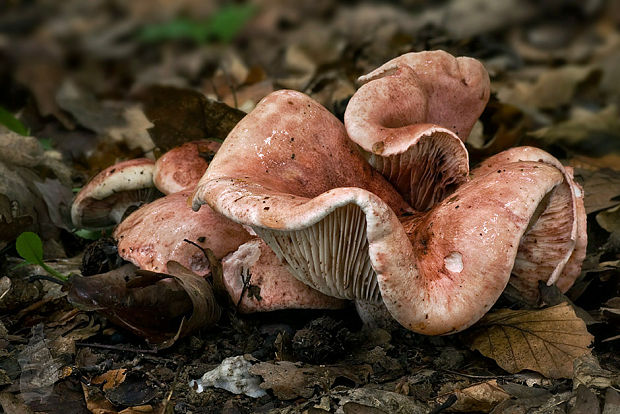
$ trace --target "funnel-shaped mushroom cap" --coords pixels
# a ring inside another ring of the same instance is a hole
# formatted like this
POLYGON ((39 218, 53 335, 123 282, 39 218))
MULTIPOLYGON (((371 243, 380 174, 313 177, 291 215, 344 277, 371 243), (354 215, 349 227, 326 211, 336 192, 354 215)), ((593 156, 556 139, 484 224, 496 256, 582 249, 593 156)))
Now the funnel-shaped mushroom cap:
POLYGON ((442 51, 405 54, 389 62, 359 80, 367 82, 352 96, 345 113, 345 125, 350 138, 369 153, 369 163, 384 175, 416 211, 425 211, 454 191, 458 186, 467 180, 468 170, 468 155, 463 143, 489 98, 489 77, 480 62, 470 58, 456 58, 442 51))
POLYGON ((221 145, 219 142, 208 140, 195 141, 188 142, 167 152, 156 161, 153 180, 156 187, 164 194, 172 194, 187 189, 194 188, 206 170, 211 160, 221 145))
POLYGON ((142 207, 130 215, 118 225, 113 234, 118 243, 118 251, 120 256, 145 270, 167 273, 166 263, 171 260, 176 261, 202 277, 210 272, 208 260, 200 249, 184 240, 186 239, 202 247, 211 249, 218 259, 223 257, 251 238, 241 225, 234 223, 207 207, 195 213, 188 204, 188 198, 192 193, 188 191, 168 195, 142 207))
MULTIPOLYGON (((307 227, 358 198, 360 203, 372 203, 393 216, 391 209, 401 214, 411 209, 384 178, 369 166, 347 138, 343 125, 321 105, 302 93, 284 90, 271 94, 262 100, 255 109, 236 125, 223 144, 195 191, 194 208, 206 202, 215 210, 236 222, 251 226, 263 238, 269 237, 259 231, 260 227, 281 229, 307 227), (315 210, 306 210, 305 202, 331 189, 335 189, 312 200, 315 210), (357 188, 338 188, 352 185, 357 188)), ((308 268, 309 263, 297 264, 287 260, 288 266, 297 266, 296 276, 306 284, 326 294, 342 298, 353 298, 359 295, 377 300, 379 293, 375 283, 368 280, 374 274, 362 248, 365 242, 364 232, 349 234, 349 230, 357 230, 364 217, 358 211, 344 208, 334 214, 330 238, 342 238, 338 252, 319 249, 319 239, 311 237, 304 244, 315 252, 317 260, 338 260, 338 273, 334 267, 332 275, 337 281, 321 276, 319 267, 308 268), (344 242, 352 237, 356 239, 355 243, 344 242)), ((276 252, 282 259, 282 252, 279 248, 276 252)))
POLYGON ((112 226, 119 223, 128 211, 154 199, 160 195, 156 190, 153 183, 154 162, 149 159, 141 158, 121 162, 107 168, 99 173, 85 186, 80 191, 72 204, 71 215, 73 223, 77 228, 85 228, 98 229, 112 226))
POLYGON ((509 163, 500 173, 484 175, 462 186, 449 198, 425 214, 404 217, 402 223, 393 212, 402 204, 382 182, 357 164, 355 151, 343 151, 338 124, 324 109, 302 94, 284 91, 266 97, 230 134, 199 184, 194 196, 194 207, 206 202, 217 211, 239 223, 251 226, 300 281, 330 296, 368 301, 383 301, 394 318, 405 327, 425 334, 442 334, 464 329, 479 319, 497 299, 508 282, 521 238, 545 198, 564 178, 562 172, 553 166, 536 162, 509 163), (368 191, 374 185, 375 193, 368 191))
POLYGON ((261 239, 254 239, 242 245, 234 252, 228 255, 222 260, 223 280, 225 287, 234 303, 239 303, 239 311, 246 313, 271 311, 283 309, 338 309, 347 305, 346 301, 327 296, 311 288, 294 277, 287 269, 268 246, 261 239), (243 293, 243 299, 239 302, 243 293))
POLYGON ((543 150, 532 147, 516 147, 500 153, 484 161, 479 167, 472 171, 472 176, 479 177, 485 174, 492 174, 503 169, 508 164, 520 161, 534 161, 551 165, 560 170, 564 176, 564 181, 548 197, 537 212, 520 243, 510 282, 522 299, 530 303, 536 303, 539 298, 538 281, 542 281, 550 285, 556 283, 564 293, 571 286, 579 275, 587 244, 586 219, 582 190, 573 179, 571 170, 562 166, 558 160, 543 150))

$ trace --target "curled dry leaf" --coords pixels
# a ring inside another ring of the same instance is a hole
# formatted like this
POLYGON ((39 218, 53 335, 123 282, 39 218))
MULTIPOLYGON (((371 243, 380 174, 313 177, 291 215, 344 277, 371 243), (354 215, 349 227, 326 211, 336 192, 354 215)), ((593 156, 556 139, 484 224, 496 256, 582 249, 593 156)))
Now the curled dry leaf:
POLYGON ((204 277, 199 276, 175 261, 169 261, 167 264, 168 271, 182 287, 191 300, 192 306, 192 312, 188 319, 183 321, 181 326, 174 340, 162 343, 159 347, 164 348, 170 346, 180 337, 182 337, 202 327, 213 325, 218 321, 221 314, 220 308, 215 300, 213 290, 211 286, 204 277))
POLYGON ((573 373, 573 362, 575 358, 590 352, 589 347, 594 337, 588 333, 584 321, 576 316, 569 304, 563 304, 540 310, 522 310, 516 311, 503 309, 487 314, 477 325, 466 339, 470 347, 495 360, 499 366, 512 374, 527 369, 535 371, 552 378, 571 378, 573 373))
POLYGON ((215 301, 211 286, 204 278, 193 273, 176 262, 170 261, 168 265, 170 274, 165 274, 135 269, 134 265, 128 264, 107 273, 86 277, 72 276, 69 281, 68 298, 71 303, 82 309, 98 311, 107 317, 110 321, 155 344, 161 349, 171 346, 177 339, 203 326, 211 325, 219 319, 220 311, 215 301))

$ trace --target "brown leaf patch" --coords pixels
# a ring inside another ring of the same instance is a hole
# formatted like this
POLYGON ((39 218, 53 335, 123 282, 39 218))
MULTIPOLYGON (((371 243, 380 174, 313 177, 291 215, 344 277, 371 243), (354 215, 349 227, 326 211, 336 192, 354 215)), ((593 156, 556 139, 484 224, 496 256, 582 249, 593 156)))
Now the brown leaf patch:
POLYGON ((437 399, 438 403, 442 404, 446 402, 453 393, 458 400, 449 408, 450 411, 465 412, 479 411, 482 412, 488 412, 501 402, 511 398, 510 394, 508 393, 498 385, 497 380, 490 380, 485 382, 474 384, 461 389, 456 390, 448 395, 439 396, 437 399))
POLYGON ((563 304, 540 310, 514 310, 503 309, 490 313, 481 320, 467 339, 470 347, 495 360, 499 366, 512 374, 527 369, 535 371, 552 378, 571 378, 573 371, 573 359, 590 352, 589 347, 594 337, 589 334, 583 321, 577 317, 569 304, 563 304))
POLYGON ((368 365, 352 366, 309 366, 287 361, 273 363, 265 362, 254 365, 250 369, 250 373, 261 376, 264 381, 260 387, 266 389, 271 389, 278 398, 285 400, 291 400, 299 397, 310 398, 314 393, 316 388, 328 391, 338 378, 342 378, 359 385, 366 383, 369 376, 372 372, 372 368, 368 365))

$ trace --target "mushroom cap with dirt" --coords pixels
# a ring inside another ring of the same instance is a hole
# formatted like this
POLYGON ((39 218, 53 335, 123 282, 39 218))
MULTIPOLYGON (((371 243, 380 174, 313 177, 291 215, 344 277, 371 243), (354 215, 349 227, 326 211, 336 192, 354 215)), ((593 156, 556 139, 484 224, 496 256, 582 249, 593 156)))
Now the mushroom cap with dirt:
POLYGON ((443 51, 425 51, 399 56, 359 79, 364 83, 353 95, 346 108, 344 120, 348 136, 368 153, 368 162, 386 177, 412 207, 424 212, 446 197, 467 180, 469 169, 467 152, 463 144, 489 99, 490 87, 489 76, 480 61, 466 57, 455 57, 443 51))
POLYGON ((269 246, 299 280, 329 296, 373 302, 383 301, 391 315, 406 328, 425 334, 445 334, 459 331, 473 324, 493 305, 508 283, 522 237, 535 223, 541 204, 545 215, 545 198, 566 179, 561 170, 547 163, 526 161, 507 163, 498 174, 484 174, 460 186, 452 195, 425 213, 414 211, 380 175, 372 170, 346 138, 342 124, 324 108, 305 95, 291 91, 278 91, 266 97, 230 133, 194 193, 193 205, 196 210, 204 203, 234 221, 251 227, 269 246))
POLYGON ((121 162, 107 168, 96 175, 80 190, 72 205, 71 216, 73 224, 79 228, 99 229, 109 227, 118 224, 128 213, 142 205, 156 198, 160 195, 153 185, 153 176, 155 165, 154 161, 146 158, 140 158, 121 162))
POLYGON ((549 285, 556 284, 562 292, 566 292, 573 284, 580 274, 582 262, 585 258, 587 243, 586 218, 583 189, 573 179, 572 169, 564 166, 555 158, 543 150, 532 147, 517 147, 509 149, 487 159, 472 171, 472 176, 476 177, 501 171, 508 164, 521 161, 535 161, 553 166, 562 172, 564 180, 544 201, 544 209, 539 209, 532 225, 521 240, 510 281, 512 289, 507 293, 531 304, 535 304, 540 298, 538 286, 539 281, 545 282, 549 285))

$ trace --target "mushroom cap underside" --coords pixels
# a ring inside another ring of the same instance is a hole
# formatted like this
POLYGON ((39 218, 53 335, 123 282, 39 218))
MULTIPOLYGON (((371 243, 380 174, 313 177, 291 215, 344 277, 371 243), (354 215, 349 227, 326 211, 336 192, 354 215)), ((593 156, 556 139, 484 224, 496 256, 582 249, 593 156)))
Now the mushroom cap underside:
POLYGON ((80 190, 72 205, 71 212, 72 223, 77 227, 98 229, 111 226, 119 223, 128 209, 137 207, 156 198, 159 194, 156 190, 153 183, 154 161, 144 158, 140 158, 121 162, 107 168, 96 175, 80 190))

